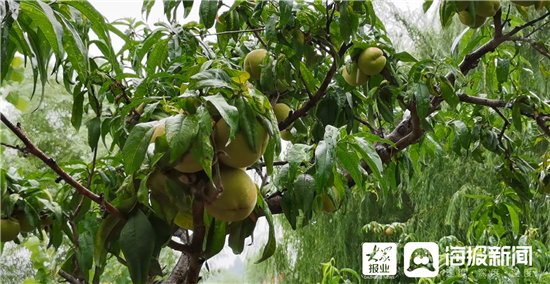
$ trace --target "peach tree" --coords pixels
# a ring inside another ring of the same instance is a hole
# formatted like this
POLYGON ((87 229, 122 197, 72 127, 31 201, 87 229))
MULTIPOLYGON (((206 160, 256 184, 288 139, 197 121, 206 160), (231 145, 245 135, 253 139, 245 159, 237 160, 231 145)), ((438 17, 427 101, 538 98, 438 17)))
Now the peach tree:
MULTIPOLYGON (((535 82, 531 73, 549 76, 548 45, 549 1, 425 1, 424 11, 437 4, 442 28, 462 24, 463 30, 449 46, 454 54, 447 58, 417 58, 406 51, 396 50, 371 1, 236 1, 229 5, 221 1, 163 1, 165 21, 150 26, 141 20, 121 19, 110 23, 90 3, 83 1, 22 1, 4 0, 0 3, 1 31, 0 44, 1 84, 15 84, 24 79, 24 66, 32 68, 34 91, 25 95, 40 101, 49 80, 60 81, 72 98, 71 124, 75 129, 86 128, 91 159, 79 160, 79 166, 65 167, 35 145, 22 124, 1 113, 2 124, 11 131, 1 146, 18 150, 23 156, 39 158, 47 168, 40 173, 29 173, 22 169, 1 168, 2 243, 33 234, 48 240, 50 247, 70 247, 59 275, 67 281, 100 283, 107 259, 113 257, 128 268, 133 283, 145 283, 161 279, 169 283, 198 283, 203 264, 227 245, 237 254, 243 252, 245 239, 253 234, 258 218, 266 218, 269 225, 268 238, 257 261, 268 259, 276 249, 273 214, 283 214, 294 230, 311 223, 320 211, 333 212, 345 203, 351 191, 382 191, 397 187, 398 178, 384 173, 387 163, 393 163, 393 171, 401 167, 420 169, 424 161, 419 151, 409 152, 411 146, 428 152, 437 147, 457 153, 474 162, 483 162, 486 155, 497 155, 501 165, 494 172, 513 197, 511 202, 490 207, 478 218, 495 227, 498 237, 513 241, 524 232, 520 209, 535 195, 548 193, 550 158, 548 151, 550 112, 548 93, 536 93, 542 88, 548 90, 548 82, 535 82), (157 258, 164 248, 183 252, 177 266, 165 268, 157 258), (200 22, 187 20, 193 4, 199 6, 200 22), (534 53, 542 59, 532 63, 522 55, 526 52, 534 53), (528 155, 527 148, 543 149, 541 155, 528 155), (112 46, 113 37, 123 40, 120 48, 112 46)), ((142 16, 149 17, 154 1, 143 1, 142 16)))

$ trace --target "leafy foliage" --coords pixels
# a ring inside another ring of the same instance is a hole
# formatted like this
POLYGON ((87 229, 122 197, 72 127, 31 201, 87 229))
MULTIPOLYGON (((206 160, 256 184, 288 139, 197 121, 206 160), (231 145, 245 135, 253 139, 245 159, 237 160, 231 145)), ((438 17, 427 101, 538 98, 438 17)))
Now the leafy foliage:
MULTIPOLYGON (((547 183, 550 106, 547 95, 548 81, 533 79, 548 77, 548 63, 528 52, 534 50, 548 58, 546 25, 549 15, 540 4, 537 11, 498 9, 491 20, 473 24, 453 39, 450 53, 418 57, 397 49, 370 1, 259 2, 235 1, 230 7, 219 1, 163 1, 166 20, 151 27, 142 21, 123 19, 110 23, 89 3, 81 1, 2 1, 2 26, 0 83, 7 86, 20 79, 21 58, 32 67, 34 88, 28 95, 31 99, 40 83, 41 103, 50 74, 61 77, 66 91, 72 95, 70 124, 76 129, 86 128, 90 157, 66 164, 59 178, 48 175, 43 183, 18 176, 35 177, 32 173, 11 169, 2 169, 2 218, 9 218, 22 209, 31 225, 53 218, 45 227, 35 226, 34 233, 41 238, 44 230, 52 247, 69 246, 68 256, 59 273, 98 284, 109 257, 127 265, 132 282, 143 283, 164 277, 163 269, 158 260, 163 248, 169 247, 183 251, 190 259, 186 282, 197 282, 203 262, 223 249, 227 233, 232 251, 240 254, 259 217, 267 217, 270 235, 258 262, 264 261, 277 252, 272 215, 283 213, 292 230, 318 226, 320 211, 353 214, 364 202, 388 208, 389 199, 401 202, 391 216, 382 216, 369 207, 362 221, 367 234, 392 228, 400 233, 416 226, 420 207, 427 205, 411 188, 416 182, 424 189, 435 190, 429 182, 418 177, 438 155, 458 155, 470 163, 491 161, 492 193, 471 185, 460 187, 452 197, 445 225, 456 223, 456 203, 472 205, 471 219, 459 219, 454 233, 469 243, 515 244, 528 241, 531 223, 527 222, 530 201, 542 195, 547 183), (243 152, 261 148, 262 158, 248 169, 257 171, 262 178, 255 210, 244 220, 229 223, 213 218, 203 208, 224 191, 218 174, 224 167, 218 158, 229 153, 215 143, 214 125, 221 119, 227 124, 229 139, 224 147, 244 136, 243 152), (350 86, 341 74, 346 65, 356 64, 364 49, 377 46, 386 60, 381 72, 371 75, 361 86, 350 86), (245 55, 260 47, 267 50, 258 81, 241 68, 245 55), (44 201, 42 185, 52 184, 52 180, 72 183, 77 192, 67 185, 55 187, 56 198, 44 201), (185 19, 193 5, 199 5, 200 22, 179 23, 177 9, 183 7, 185 19), (295 110, 283 121, 277 121, 271 104, 285 103, 295 110), (291 141, 284 159, 280 160, 282 130, 291 141), (193 238, 185 237, 187 227, 178 222, 178 215, 192 224, 193 238), (121 38, 125 44, 117 51, 111 44, 112 35, 121 38), (201 170, 178 171, 178 165, 188 166, 193 161, 201 170), (261 126, 269 136, 264 144, 256 139, 261 126), (373 221, 382 217, 393 224, 381 227, 373 221), (99 56, 89 56, 91 47, 99 49, 99 56), (180 236, 184 244, 170 240, 174 234, 180 236)), ((441 1, 438 8, 442 27, 452 26, 454 15, 464 12, 455 1, 441 1)), ((26 145, 11 148, 40 157, 44 156, 2 113, 2 120, 26 145)), ((324 281, 341 281, 346 273, 358 279, 351 269, 336 269, 332 260, 323 265, 324 281)), ((143 1, 142 11, 147 18, 155 1, 143 1)), ((482 9, 472 0, 465 9, 474 14, 482 9)), ((55 168, 55 159, 42 158, 51 169, 55 168)), ((416 239, 413 234, 402 234, 401 241, 416 239)), ((429 0, 423 7, 426 12, 432 4, 429 0)), ((440 241, 460 242, 457 237, 440 241)), ((540 241, 541 254, 548 250, 540 241)), ((535 273, 546 271, 543 263, 535 273)), ((14 94, 10 101, 20 102, 14 94)))

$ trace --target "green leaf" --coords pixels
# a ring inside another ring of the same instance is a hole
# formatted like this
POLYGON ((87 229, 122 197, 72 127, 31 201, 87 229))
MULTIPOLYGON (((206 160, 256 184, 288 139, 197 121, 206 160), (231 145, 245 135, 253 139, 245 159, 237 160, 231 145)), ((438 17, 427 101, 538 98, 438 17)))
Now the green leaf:
POLYGON ((301 174, 295 179, 292 189, 292 193, 295 207, 301 209, 304 213, 305 221, 309 221, 312 216, 312 208, 313 202, 315 195, 316 187, 314 178, 308 174, 301 174))
POLYGON ((431 100, 430 99, 430 93, 428 88, 425 84, 421 83, 416 83, 415 90, 416 108, 418 116, 421 120, 427 117, 429 113, 431 100))
POLYGON ((74 86, 73 93, 73 101, 71 117, 71 123, 76 130, 78 131, 81 125, 83 110, 84 95, 85 91, 82 91, 82 85, 79 81, 75 87, 74 86))
POLYGON ((92 150, 93 152, 97 147, 100 136, 101 130, 101 120, 99 117, 95 117, 87 122, 86 124, 88 129, 88 143, 92 150))
POLYGON ((198 132, 198 118, 194 115, 185 116, 181 115, 177 115, 169 118, 165 120, 166 133, 166 137, 170 147, 170 162, 172 163, 181 158, 189 149, 192 143, 198 132))
POLYGON ((298 171, 300 164, 303 162, 309 161, 311 157, 311 153, 310 152, 313 146, 304 144, 292 144, 288 150, 286 154, 286 159, 289 163, 289 167, 290 179, 293 180, 295 176, 298 171))
POLYGON ((208 259, 217 254, 222 250, 225 244, 226 229, 227 223, 225 222, 214 219, 210 224, 207 235, 206 240, 204 254, 205 258, 208 259))
POLYGON ((138 170, 143 162, 149 144, 154 130, 154 123, 142 123, 136 125, 131 131, 126 141, 122 150, 122 153, 124 161, 124 165, 125 169, 128 174, 132 174, 138 170))
POLYGON ((137 284, 146 283, 149 269, 153 254, 155 242, 155 232, 152 226, 146 216, 141 210, 137 210, 135 214, 130 217, 123 228, 121 232, 119 241, 121 250, 125 258, 132 281, 137 284))
POLYGON ((243 252, 244 247, 245 239, 250 236, 251 236, 253 232, 255 227, 255 223, 249 218, 241 221, 236 222, 232 222, 228 227, 229 234, 228 243, 229 247, 232 249, 233 253, 237 255, 243 252))
POLYGON ((319 142, 315 151, 316 184, 318 188, 325 188, 332 172, 332 168, 334 165, 336 155, 335 150, 339 133, 338 129, 328 124, 325 128, 324 140, 319 142))
POLYGON ((344 1, 340 3, 340 16, 339 21, 340 33, 344 40, 348 40, 351 35, 356 33, 359 23, 359 19, 357 15, 353 10, 352 6, 353 2, 344 1))
POLYGON ((194 0, 182 0, 182 2, 184 9, 183 17, 186 18, 191 10, 194 3, 194 0))
POLYGON ((239 124, 239 113, 238 109, 234 106, 228 104, 225 98, 222 95, 218 94, 213 96, 208 96, 204 98, 206 101, 211 103, 218 111, 224 120, 228 125, 230 129, 229 142, 234 138, 239 124))
POLYGON ((62 54, 63 26, 59 23, 54 14, 52 9, 45 3, 41 1, 24 1, 20 3, 21 13, 27 13, 33 22, 44 35, 50 46, 58 58, 62 58, 62 54))
POLYGON ((432 5, 434 1, 432 0, 425 0, 422 6, 424 14, 425 13, 426 13, 432 5))
POLYGON ((516 236, 519 234, 520 230, 520 220, 516 209, 515 206, 508 204, 505 203, 506 208, 507 207, 509 215, 510 215, 510 219, 512 223, 512 230, 515 236, 516 236))
POLYGON ((460 100, 455 91, 453 87, 450 83, 444 76, 440 76, 439 79, 440 87, 442 96, 447 103, 454 109, 459 104, 460 100))
MULTIPOLYGON (((110 245, 112 240, 116 236, 120 229, 122 223, 122 219, 114 215, 108 214, 106 218, 102 220, 96 233, 94 244, 94 264, 96 268, 96 274, 100 275, 103 270, 107 260, 107 249, 110 245)), ((94 277, 95 280, 95 274, 94 277)))
POLYGON ((398 61, 405 62, 418 62, 418 60, 409 53, 404 51, 402 52, 400 52, 393 55, 398 61))
POLYGON ((145 14, 145 17, 147 20, 150 13, 153 6, 154 6, 155 0, 143 0, 143 2, 141 12, 143 14, 145 14))
POLYGON ((63 45, 65 49, 68 58, 72 66, 76 71, 79 77, 83 80, 87 76, 88 62, 88 56, 87 49, 79 36, 78 31, 74 28, 70 22, 65 21, 63 41, 63 45))
POLYGON ((269 229, 268 236, 268 240, 265 246, 260 259, 255 263, 260 263, 264 261, 274 254, 276 247, 275 231, 273 222, 273 218, 268 206, 266 204, 260 191, 257 191, 258 197, 257 206, 262 210, 265 217, 268 223, 269 229))
POLYGON ((510 74, 509 73, 510 61, 507 59, 496 58, 496 76, 499 83, 503 83, 507 81, 510 74))
POLYGON ((163 30, 159 29, 157 29, 148 35, 141 43, 136 49, 133 60, 132 61, 134 66, 140 66, 144 57, 147 53, 151 51, 153 45, 159 42, 164 35, 163 30))
POLYGON ((362 181, 362 173, 360 169, 360 159, 354 151, 348 147, 347 143, 338 143, 336 151, 338 160, 343 166, 350 175, 355 182, 355 184, 361 187, 363 182, 362 181))
MULTIPOLYGON (((93 30, 100 40, 104 43, 110 43, 111 41, 107 28, 107 24, 105 20, 104 16, 95 9, 92 4, 86 1, 65 1, 61 3, 71 6, 79 11, 84 17, 88 19, 91 26, 93 30)), ((110 62, 117 74, 121 74, 122 70, 116 58, 115 52, 110 44, 106 44, 106 48, 103 52, 106 57, 110 62)))
POLYGON ((209 69, 198 73, 194 75, 190 79, 190 84, 189 88, 192 89, 215 88, 227 88, 231 89, 231 86, 227 83, 231 81, 230 77, 222 70, 218 69, 209 69))
POLYGON ((291 21, 293 4, 293 0, 282 0, 280 1, 279 2, 280 13, 280 17, 279 24, 282 29, 283 28, 291 21))
POLYGON ((88 279, 89 271, 92 267, 93 263, 94 243, 93 239, 92 232, 95 228, 85 228, 85 231, 80 233, 78 237, 78 241, 79 247, 75 252, 78 262, 80 269, 85 277, 87 281, 88 279))
POLYGON ((192 154, 196 161, 200 164, 207 175, 212 180, 212 161, 214 154, 214 150, 210 138, 212 130, 212 119, 209 114, 207 110, 203 107, 198 109, 197 113, 199 124, 199 130, 196 138, 191 149, 192 154))
POLYGON ((309 91, 314 93, 316 86, 317 82, 310 69, 302 62, 300 62, 300 73, 304 80, 306 87, 309 91))
POLYGON ((201 1, 200 4, 199 11, 200 21, 207 29, 212 27, 216 18, 217 13, 218 9, 218 1, 201 1))
POLYGON ((352 143, 351 146, 360 153, 363 159, 367 164, 369 168, 376 176, 380 178, 383 170, 383 163, 375 149, 373 145, 363 138, 361 137, 354 137, 355 143, 352 143))
POLYGON ((522 132, 521 110, 520 106, 521 102, 517 101, 513 104, 512 109, 512 119, 514 126, 518 131, 522 132))
POLYGON ((147 61, 147 66, 146 70, 148 74, 154 74, 157 67, 161 67, 163 63, 167 56, 168 50, 168 39, 166 39, 158 42, 153 46, 151 51, 149 54, 147 61))
POLYGON ((251 105, 247 103, 244 97, 240 96, 236 98, 236 104, 238 111, 239 116, 238 121, 239 128, 244 134, 250 149, 257 149, 256 140, 256 136, 258 131, 259 131, 258 127, 260 126, 256 117, 256 114, 251 105))
POLYGON ((441 24, 444 28, 449 26, 452 21, 452 18, 455 13, 454 6, 450 1, 441 1, 439 12, 440 18, 440 22, 441 24))

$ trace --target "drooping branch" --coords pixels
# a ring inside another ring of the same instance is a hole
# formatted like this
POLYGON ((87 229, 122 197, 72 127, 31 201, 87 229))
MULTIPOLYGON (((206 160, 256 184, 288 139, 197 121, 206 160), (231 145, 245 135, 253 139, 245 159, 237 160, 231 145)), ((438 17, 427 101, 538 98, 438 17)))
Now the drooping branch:
POLYGON ((62 179, 77 190, 79 193, 97 203, 108 212, 120 218, 124 218, 124 216, 120 213, 118 209, 108 202, 101 196, 94 193, 80 183, 61 168, 53 158, 49 157, 32 143, 32 141, 28 138, 19 125, 15 125, 2 113, 0 113, 0 119, 23 143, 28 152, 41 160, 58 175, 62 179))

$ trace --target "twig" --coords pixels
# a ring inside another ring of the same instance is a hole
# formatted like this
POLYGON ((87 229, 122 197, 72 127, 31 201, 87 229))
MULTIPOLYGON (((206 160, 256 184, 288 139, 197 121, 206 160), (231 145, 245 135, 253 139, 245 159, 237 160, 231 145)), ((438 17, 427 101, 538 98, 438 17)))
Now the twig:
POLYGON ((362 119, 358 116, 354 114, 354 119, 364 125, 368 127, 371 132, 378 135, 378 131, 373 127, 372 127, 368 121, 362 119))
POLYGON ((242 33, 246 33, 250 32, 254 33, 255 32, 259 32, 265 30, 265 28, 261 27, 262 28, 257 28, 241 30, 226 31, 214 33, 208 33, 204 35, 207 36, 212 36, 228 34, 242 33))
POLYGON ((63 270, 60 269, 58 273, 58 274, 62 277, 68 282, 72 284, 79 284, 84 283, 72 275, 68 273, 63 270))
POLYGON ((2 142, 0 142, 0 146, 1 145, 5 147, 17 150, 21 152, 26 155, 27 153, 28 155, 28 150, 24 147, 23 147, 16 145, 7 144, 2 142))
POLYGON ((246 22, 248 26, 252 31, 260 43, 261 43, 267 50, 268 46, 264 40, 262 39, 260 33, 259 35, 259 31, 256 31, 254 30, 258 28, 253 27, 249 19, 248 18, 246 22))
POLYGON ((338 57, 333 57, 333 61, 331 66, 324 79, 321 85, 314 96, 306 102, 298 109, 290 114, 287 118, 279 123, 279 130, 283 130, 290 126, 294 121, 303 116, 307 114, 309 110, 315 106, 327 93, 327 90, 331 81, 337 70, 339 62, 339 58, 341 58, 352 44, 350 43, 344 43, 341 47, 338 53, 338 57))
POLYGON ((499 109, 495 107, 491 108, 504 120, 504 124, 498 136, 498 139, 500 144, 503 149, 505 149, 503 142, 502 144, 502 139, 506 130, 510 124, 509 120, 505 117, 499 109))
POLYGON ((94 193, 74 179, 57 164, 55 160, 49 157, 32 143, 19 126, 15 126, 3 113, 0 113, 0 119, 24 144, 29 153, 35 156, 41 160, 65 181, 83 195, 101 206, 110 213, 120 218, 124 218, 124 216, 120 213, 118 209, 98 195, 94 193))
POLYGON ((173 240, 170 240, 167 245, 168 245, 168 247, 172 248, 172 249, 180 251, 186 254, 191 254, 192 249, 191 248, 188 244, 184 244, 177 242, 173 240))

